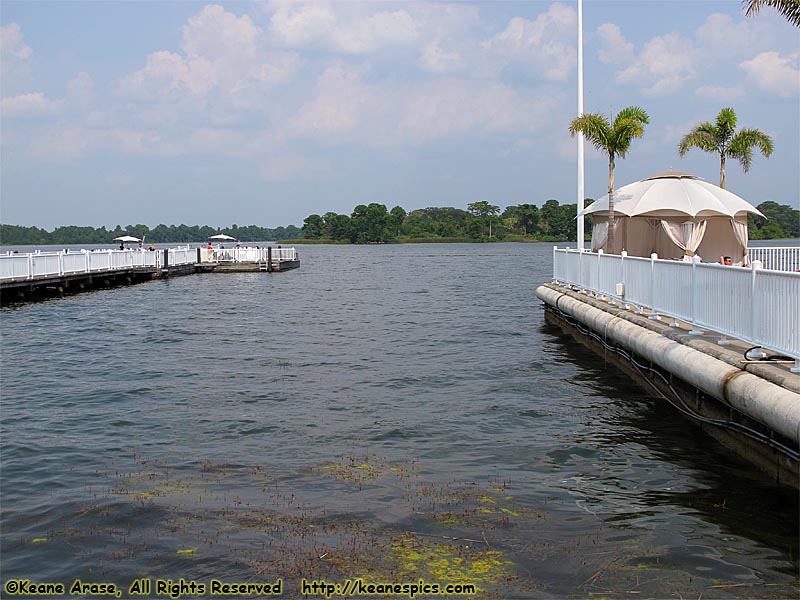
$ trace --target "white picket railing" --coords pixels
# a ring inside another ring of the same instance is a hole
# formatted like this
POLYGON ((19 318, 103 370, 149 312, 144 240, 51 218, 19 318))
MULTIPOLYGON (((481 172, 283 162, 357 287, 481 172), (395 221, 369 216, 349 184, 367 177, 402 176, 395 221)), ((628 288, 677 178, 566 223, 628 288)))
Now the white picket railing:
MULTIPOLYGON (((7 253, 0 256, 0 281, 23 280, 128 269, 143 267, 158 268, 162 266, 164 250, 149 251, 145 250, 108 250, 93 250, 22 253, 7 253)), ((186 246, 187 247, 166 249, 170 266, 196 263, 197 251, 186 246)))
POLYGON ((794 272, 800 270, 800 247, 756 247, 748 249, 748 256, 751 262, 758 259, 761 262, 764 269, 794 272))
POLYGON ((266 247, 234 247, 232 248, 213 248, 210 250, 204 250, 201 254, 201 260, 215 262, 266 262, 271 252, 272 261, 290 261, 298 259, 298 253, 294 247, 285 248, 272 247, 269 249, 266 247))
POLYGON ((607 296, 622 305, 626 304, 637 310, 647 306, 654 314, 662 314, 691 324, 694 333, 704 328, 785 354, 796 360, 795 368, 800 367, 800 272, 771 270, 764 269, 759 260, 754 260, 751 267, 739 267, 694 261, 688 262, 658 259, 656 255, 646 258, 607 254, 554 248, 553 259, 553 280, 607 296))

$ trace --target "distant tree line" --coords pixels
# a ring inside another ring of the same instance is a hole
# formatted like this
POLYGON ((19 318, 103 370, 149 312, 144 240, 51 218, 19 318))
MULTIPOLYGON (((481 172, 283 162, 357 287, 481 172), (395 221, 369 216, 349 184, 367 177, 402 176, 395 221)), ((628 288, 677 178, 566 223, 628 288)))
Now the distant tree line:
MULTIPOLYGON (((328 212, 323 215, 313 214, 304 219, 303 232, 306 239, 310 240, 353 243, 357 244, 414 241, 484 241, 515 240, 542 241, 576 241, 577 204, 560 204, 556 199, 549 199, 540 207, 534 204, 509 205, 501 214, 500 208, 485 201, 468 204, 467 210, 450 207, 432 207, 406 212, 400 205, 388 210, 385 205, 377 203, 356 206, 350 215, 328 212)), ((768 219, 750 216, 750 239, 800 238, 800 211, 771 201, 758 205, 759 209, 768 219)), ((585 218, 585 232, 591 233, 592 223, 590 215, 585 218)), ((587 198, 587 205, 593 201, 587 198)))
MULTIPOLYGON (((210 236, 223 233, 244 242, 310 239, 317 241, 347 242, 356 244, 413 241, 484 241, 515 240, 544 241, 575 241, 577 204, 560 205, 556 199, 549 199, 540 207, 534 204, 510 205, 501 212, 499 207, 484 201, 469 204, 466 210, 450 207, 430 207, 407 212, 399 205, 389 210, 382 204, 357 205, 350 215, 328 212, 323 215, 313 214, 305 219, 302 229, 292 225, 271 229, 251 225, 241 227, 235 224, 227 228, 214 228, 209 226, 159 225, 153 228, 140 224, 111 229, 82 226, 60 226, 51 232, 41 228, 0 224, 0 244, 13 245, 110 244, 115 236, 132 235, 151 243, 205 242, 210 236)), ((750 239, 771 239, 800 238, 800 210, 767 200, 756 207, 768 218, 749 216, 750 239)), ((591 232, 591 216, 587 216, 584 223, 587 234, 591 232)))
POLYGON ((227 234, 241 241, 265 241, 303 238, 303 231, 294 225, 272 229, 252 225, 240 227, 235 224, 228 228, 215 228, 208 226, 167 225, 161 224, 151 229, 146 225, 140 224, 123 227, 119 225, 108 231, 105 226, 98 228, 87 226, 65 226, 57 227, 51 232, 40 228, 1 224, 0 229, 0 243, 7 245, 34 245, 107 244, 112 242, 113 238, 125 235, 130 235, 143 239, 149 243, 170 243, 201 242, 216 234, 227 234))
MULTIPOLYGON (((443 240, 488 241, 523 237, 542 241, 575 240, 576 232, 574 222, 577 212, 576 204, 561 205, 555 200, 548 200, 541 209, 531 203, 507 207, 501 214, 499 207, 484 201, 469 203, 466 210, 450 207, 430 207, 406 212, 400 205, 388 210, 385 205, 377 203, 356 206, 350 215, 328 212, 323 215, 313 214, 304 219, 303 231, 306 239, 351 242, 357 244, 398 242, 418 240, 443 240)), ((591 228, 591 219, 586 218, 591 228)))

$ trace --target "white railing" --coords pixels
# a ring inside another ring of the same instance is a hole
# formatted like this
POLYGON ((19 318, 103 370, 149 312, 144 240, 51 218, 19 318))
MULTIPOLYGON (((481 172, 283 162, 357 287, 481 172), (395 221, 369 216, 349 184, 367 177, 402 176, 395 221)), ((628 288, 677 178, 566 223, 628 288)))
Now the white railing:
POLYGON ((39 252, 29 253, 7 253, 0 256, 0 281, 24 280, 71 275, 138 268, 160 268, 163 261, 163 252, 168 252, 169 266, 196 263, 197 251, 187 247, 153 251, 143 250, 111 250, 39 252))
POLYGON ((752 247, 748 249, 748 255, 750 262, 757 260, 761 261, 764 269, 794 272, 800 270, 800 247, 752 247))
POLYGON ((725 266, 713 263, 688 262, 658 259, 656 255, 646 258, 585 252, 553 248, 554 281, 570 284, 608 297, 619 304, 638 310, 645 306, 655 315, 662 314, 691 324, 693 332, 700 333, 699 328, 704 328, 785 354, 797 360, 795 367, 800 367, 800 272, 765 270, 757 260, 749 267, 725 266))
POLYGON ((272 262, 276 262, 297 260, 298 254, 294 247, 286 248, 271 247, 271 249, 266 247, 235 247, 231 248, 214 248, 210 250, 205 249, 201 253, 201 260, 215 262, 266 262, 271 251, 272 262))

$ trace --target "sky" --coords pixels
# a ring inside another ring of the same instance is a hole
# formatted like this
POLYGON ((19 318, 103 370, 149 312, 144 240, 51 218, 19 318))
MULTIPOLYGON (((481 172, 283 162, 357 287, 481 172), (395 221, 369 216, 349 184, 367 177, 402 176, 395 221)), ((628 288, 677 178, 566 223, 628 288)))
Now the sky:
MULTIPOLYGON (((540 205, 553 197, 562 204, 577 202, 577 141, 569 137, 568 124, 577 114, 577 2, 356 2, 151 2, 3 0, 0 4, 0 222, 51 229, 60 225, 123 226, 133 224, 300 226, 309 214, 350 213, 356 205, 374 202, 409 210, 433 206, 467 207, 468 203, 484 200, 501 207, 525 203, 540 205)), ((583 7, 584 55, 584 111, 611 115, 627 106, 640 106, 650 114, 650 125, 616 167, 616 187, 673 167, 719 184, 719 157, 693 149, 682 159, 676 149, 681 137, 700 122, 714 120, 722 107, 733 107, 739 127, 758 127, 774 138, 775 150, 768 160, 757 151, 747 174, 736 161, 728 161, 725 187, 756 205, 767 200, 800 207, 800 31, 768 7, 754 17, 744 16, 741 1, 585 0, 583 7)), ((586 144, 585 196, 597 198, 606 193, 608 159, 586 144)))

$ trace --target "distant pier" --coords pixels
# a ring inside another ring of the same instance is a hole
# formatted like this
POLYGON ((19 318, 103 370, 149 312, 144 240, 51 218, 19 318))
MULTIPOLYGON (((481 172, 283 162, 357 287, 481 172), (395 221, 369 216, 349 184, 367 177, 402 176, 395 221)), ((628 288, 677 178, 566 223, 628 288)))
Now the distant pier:
POLYGON ((0 304, 9 304, 91 290, 132 284, 161 278, 211 272, 280 272, 300 267, 299 257, 295 248, 238 246, 229 249, 219 246, 215 248, 192 248, 182 247, 154 250, 139 249, 131 250, 93 250, 0 254, 0 304))

